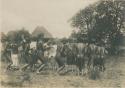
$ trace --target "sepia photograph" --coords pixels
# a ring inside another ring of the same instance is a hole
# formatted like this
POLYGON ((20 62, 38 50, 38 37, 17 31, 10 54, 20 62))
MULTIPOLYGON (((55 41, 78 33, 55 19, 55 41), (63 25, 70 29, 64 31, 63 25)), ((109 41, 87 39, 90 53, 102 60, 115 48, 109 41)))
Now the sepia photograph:
POLYGON ((0 37, 0 88, 125 88, 125 0, 0 0, 0 37))

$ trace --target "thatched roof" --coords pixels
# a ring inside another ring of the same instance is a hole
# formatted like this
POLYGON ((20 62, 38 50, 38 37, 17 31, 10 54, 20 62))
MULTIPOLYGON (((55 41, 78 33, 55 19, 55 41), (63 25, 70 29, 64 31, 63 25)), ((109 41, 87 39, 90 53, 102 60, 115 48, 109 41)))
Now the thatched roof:
POLYGON ((44 38, 52 38, 51 32, 50 34, 47 30, 47 29, 42 26, 37 26, 33 32, 32 31, 32 36, 35 37, 42 33, 44 36, 44 38))

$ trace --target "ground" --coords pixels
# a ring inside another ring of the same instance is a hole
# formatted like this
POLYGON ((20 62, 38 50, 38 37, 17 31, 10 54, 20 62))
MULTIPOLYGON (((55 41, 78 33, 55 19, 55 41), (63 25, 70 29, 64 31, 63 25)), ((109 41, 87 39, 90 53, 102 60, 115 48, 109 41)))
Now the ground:
MULTIPOLYGON (((53 73, 49 72, 47 72, 43 74, 30 73, 31 79, 31 81, 26 81, 22 83, 22 85, 16 85, 16 88, 19 87, 24 86, 22 87, 44 88, 50 88, 54 87, 65 88, 72 88, 85 87, 89 88, 93 87, 100 88, 104 87, 109 88, 124 88, 125 86, 125 57, 123 56, 112 56, 106 60, 106 70, 105 72, 100 74, 102 76, 98 79, 94 80, 87 78, 89 77, 83 76, 77 76, 73 74, 59 75, 54 72, 53 73)), ((13 87, 12 84, 6 83, 9 82, 16 82, 14 83, 18 84, 19 81, 20 80, 15 78, 22 73, 18 72, 9 72, 5 71, 6 64, 1 64, 1 75, 0 73, 1 85, 3 87, 13 87)))

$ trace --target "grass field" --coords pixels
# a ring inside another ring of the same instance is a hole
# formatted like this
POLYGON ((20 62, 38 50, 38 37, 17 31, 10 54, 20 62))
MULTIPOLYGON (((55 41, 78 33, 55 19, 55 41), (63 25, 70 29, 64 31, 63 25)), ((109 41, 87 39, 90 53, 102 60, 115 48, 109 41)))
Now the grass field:
POLYGON ((20 73, 18 70, 17 72, 5 71, 6 64, 2 63, 1 64, 1 74, 0 72, 1 86, 4 87, 13 87, 15 86, 16 88, 18 87, 41 88, 56 88, 54 87, 61 88, 76 88, 80 87, 84 88, 88 87, 90 88, 94 87, 99 88, 105 88, 103 87, 110 88, 125 88, 125 57, 121 56, 120 57, 116 56, 115 56, 108 58, 106 61, 106 70, 105 72, 100 74, 101 77, 100 78, 96 80, 92 80, 85 76, 77 76, 73 74, 72 73, 68 74, 62 76, 57 74, 54 72, 46 72, 43 74, 30 73, 29 75, 31 76, 31 81, 26 81, 21 83, 20 79, 18 79, 18 76, 24 73, 20 73))

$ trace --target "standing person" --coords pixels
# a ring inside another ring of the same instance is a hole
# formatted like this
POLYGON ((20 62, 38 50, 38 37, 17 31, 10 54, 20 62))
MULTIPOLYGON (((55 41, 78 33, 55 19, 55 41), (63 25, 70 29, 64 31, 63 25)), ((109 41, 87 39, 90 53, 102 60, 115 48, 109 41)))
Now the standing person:
POLYGON ((22 49, 20 53, 21 53, 21 62, 26 63, 28 63, 28 53, 30 49, 30 42, 28 42, 28 41, 23 34, 21 37, 21 47, 22 49))
POLYGON ((12 43, 14 44, 11 44, 11 58, 12 64, 10 64, 10 67, 15 70, 18 70, 19 69, 19 65, 18 52, 18 45, 16 43, 12 43))
POLYGON ((44 38, 42 37, 45 37, 41 34, 40 34, 37 39, 37 47, 36 45, 37 49, 38 50, 42 50, 43 51, 44 38))
POLYGON ((37 50, 43 50, 43 45, 44 43, 42 39, 38 40, 37 41, 37 50))

